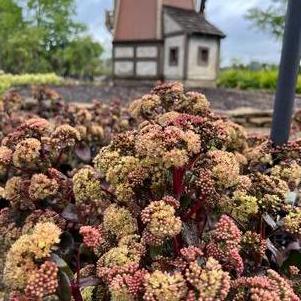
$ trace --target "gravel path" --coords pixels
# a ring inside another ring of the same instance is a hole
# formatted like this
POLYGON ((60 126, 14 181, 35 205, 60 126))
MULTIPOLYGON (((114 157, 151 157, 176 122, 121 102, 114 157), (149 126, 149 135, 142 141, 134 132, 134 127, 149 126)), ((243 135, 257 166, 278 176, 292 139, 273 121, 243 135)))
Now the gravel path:
MULTIPOLYGON (((80 85, 51 86, 68 101, 77 102, 88 102, 94 99, 100 99, 106 102, 113 100, 119 100, 123 103, 126 103, 139 97, 147 93, 151 90, 152 86, 137 86, 133 87, 115 86, 106 85, 108 86, 83 84, 80 85)), ((242 91, 233 89, 213 88, 204 88, 202 89, 190 89, 195 91, 199 91, 205 94, 211 103, 212 107, 217 110, 233 110, 242 107, 252 107, 261 110, 265 110, 272 109, 273 98, 273 94, 264 92, 248 91, 242 91)), ((24 96, 30 95, 30 88, 28 87, 18 88, 24 96)), ((296 102, 296 106, 301 108, 301 96, 299 96, 296 102)))

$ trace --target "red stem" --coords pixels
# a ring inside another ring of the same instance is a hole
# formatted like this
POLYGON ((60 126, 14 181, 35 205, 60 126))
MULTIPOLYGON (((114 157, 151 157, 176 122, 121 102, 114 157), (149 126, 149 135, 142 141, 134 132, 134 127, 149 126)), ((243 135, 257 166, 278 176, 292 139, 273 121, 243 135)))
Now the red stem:
POLYGON ((174 195, 177 200, 179 200, 184 189, 183 181, 185 172, 185 167, 181 167, 179 168, 174 168, 173 173, 173 189, 174 195))
POLYGON ((180 244, 178 236, 174 236, 176 237, 173 237, 173 245, 174 253, 177 257, 180 251, 180 244))
POLYGON ((202 204, 201 199, 197 199, 199 200, 196 200, 193 206, 187 213, 184 217, 184 220, 188 220, 190 218, 199 211, 199 210, 202 206, 202 204))
POLYGON ((83 299, 80 290, 80 245, 78 251, 76 258, 76 271, 77 273, 76 280, 73 281, 71 285, 71 287, 72 295, 75 301, 83 301, 83 299))

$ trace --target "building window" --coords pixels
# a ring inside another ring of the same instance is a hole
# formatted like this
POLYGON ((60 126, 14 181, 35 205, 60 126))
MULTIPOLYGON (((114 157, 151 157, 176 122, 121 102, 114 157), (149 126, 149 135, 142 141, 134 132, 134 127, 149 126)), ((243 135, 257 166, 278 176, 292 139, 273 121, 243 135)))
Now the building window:
POLYGON ((198 65, 201 66, 207 66, 209 62, 209 50, 208 48, 200 47, 198 49, 198 59, 197 57, 198 65))
POLYGON ((169 65, 172 66, 176 66, 178 65, 179 55, 179 48, 177 47, 172 47, 174 48, 170 48, 169 53, 169 65))

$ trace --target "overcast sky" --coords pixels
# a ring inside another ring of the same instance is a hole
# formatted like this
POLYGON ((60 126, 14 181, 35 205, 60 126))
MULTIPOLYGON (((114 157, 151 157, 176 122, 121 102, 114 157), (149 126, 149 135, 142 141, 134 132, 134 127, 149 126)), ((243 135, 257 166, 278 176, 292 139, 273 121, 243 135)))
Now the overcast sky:
MULTIPOLYGON (((207 19, 220 28, 227 36, 222 43, 222 65, 227 65, 234 59, 238 59, 246 63, 256 60, 263 62, 278 63, 280 55, 280 47, 279 43, 269 36, 251 27, 250 22, 243 17, 249 8, 256 6, 265 6, 270 1, 254 0, 232 0, 228 1, 222 0, 208 0, 207 13, 207 19)), ((107 55, 110 55, 111 47, 111 36, 107 31, 104 24, 104 18, 105 10, 112 9, 112 0, 77 0, 77 16, 80 21, 88 25, 89 30, 93 37, 104 44, 107 55)))

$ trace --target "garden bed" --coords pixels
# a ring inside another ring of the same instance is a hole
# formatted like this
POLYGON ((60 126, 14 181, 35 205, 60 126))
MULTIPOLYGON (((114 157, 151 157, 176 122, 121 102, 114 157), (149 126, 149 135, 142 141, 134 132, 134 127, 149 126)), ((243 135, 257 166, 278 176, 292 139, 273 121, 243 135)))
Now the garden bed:
MULTIPOLYGON (((1 123, 0 170, 0 298, 13 301, 41 300, 80 301, 221 301, 244 300, 301 301, 301 205, 300 200, 301 178, 301 139, 276 148, 264 135, 248 135, 244 128, 212 110, 204 94, 185 91, 179 82, 156 87, 146 95, 124 106, 114 103, 93 102, 87 106, 64 101, 54 90, 36 87, 30 101, 26 103, 18 93, 10 92, 4 96, 0 108, 1 123)), ((248 114, 237 110, 231 113, 233 118, 243 118, 248 114)), ((300 132, 300 113, 294 118, 294 129, 300 132)), ((262 111, 261 118, 267 118, 266 112, 262 111)))
MULTIPOLYGON (((132 100, 140 97, 149 92, 152 86, 140 86, 134 87, 103 85, 81 84, 77 85, 50 86, 53 88, 64 97, 67 101, 78 102, 89 102, 93 99, 100 99, 106 102, 110 102, 110 100, 119 100, 123 103, 127 103, 132 100)), ((267 110, 272 109, 274 95, 268 92, 254 91, 244 91, 236 89, 214 88, 205 88, 201 89, 192 89, 192 90, 201 92, 205 94, 209 100, 213 109, 220 110, 233 110, 242 107, 252 107, 261 110, 267 110)), ((30 96, 30 87, 19 87, 19 89, 23 95, 30 96)), ((297 106, 301 108, 301 97, 297 96, 297 106)))

